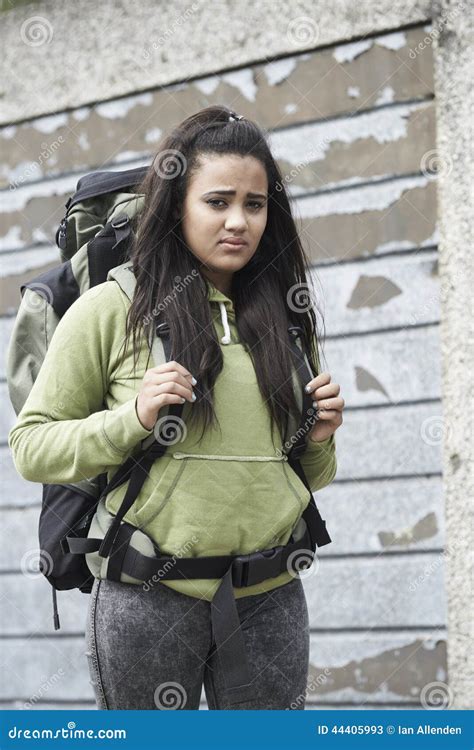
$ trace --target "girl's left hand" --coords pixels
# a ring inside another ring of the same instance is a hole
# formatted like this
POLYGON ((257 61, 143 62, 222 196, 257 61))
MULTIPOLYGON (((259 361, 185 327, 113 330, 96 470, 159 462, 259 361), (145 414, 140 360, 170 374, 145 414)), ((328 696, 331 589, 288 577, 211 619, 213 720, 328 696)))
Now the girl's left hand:
POLYGON ((317 410, 317 420, 313 428, 309 434, 310 439, 316 442, 322 442, 332 435, 343 422, 342 412, 346 403, 343 398, 339 396, 340 390, 340 386, 336 383, 331 383, 331 378, 330 374, 326 372, 322 372, 306 385, 306 391, 310 393, 317 410))

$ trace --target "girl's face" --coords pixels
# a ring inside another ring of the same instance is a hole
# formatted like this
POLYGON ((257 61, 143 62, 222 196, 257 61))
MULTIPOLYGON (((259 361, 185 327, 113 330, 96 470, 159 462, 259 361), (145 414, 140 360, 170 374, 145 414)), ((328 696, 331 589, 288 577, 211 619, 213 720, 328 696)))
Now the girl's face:
POLYGON ((256 252, 267 222, 267 204, 268 182, 264 166, 255 157, 225 154, 204 154, 199 157, 200 166, 190 179, 183 207, 182 224, 183 237, 188 247, 201 262, 201 271, 219 290, 229 295, 233 273, 244 267, 256 252), (225 244, 226 239, 234 244, 225 244))

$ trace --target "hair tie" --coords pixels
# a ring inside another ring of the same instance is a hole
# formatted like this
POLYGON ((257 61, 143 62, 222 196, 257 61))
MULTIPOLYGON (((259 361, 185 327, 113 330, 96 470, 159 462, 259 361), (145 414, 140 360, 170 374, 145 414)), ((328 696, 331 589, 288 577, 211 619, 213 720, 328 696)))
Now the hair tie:
POLYGON ((243 119, 243 115, 239 115, 233 111, 229 114, 229 118, 228 121, 230 122, 233 120, 239 120, 243 119))

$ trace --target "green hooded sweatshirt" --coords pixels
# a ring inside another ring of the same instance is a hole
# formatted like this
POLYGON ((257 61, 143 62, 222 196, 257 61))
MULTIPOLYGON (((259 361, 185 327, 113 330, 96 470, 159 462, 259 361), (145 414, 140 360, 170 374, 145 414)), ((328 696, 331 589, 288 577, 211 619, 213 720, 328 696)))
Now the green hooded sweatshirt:
MULTIPOLYGON (((287 543, 309 500, 308 490, 281 454, 282 438, 274 431, 272 441, 270 416, 259 391, 253 363, 238 338, 233 301, 209 283, 209 297, 213 321, 222 349, 224 366, 214 385, 214 405, 221 429, 208 430, 198 445, 201 429, 184 427, 182 440, 168 447, 165 455, 154 463, 140 493, 124 520, 139 528, 166 554, 182 557, 245 554, 287 543)), ((153 433, 142 426, 136 412, 136 399, 146 370, 154 365, 147 342, 143 338, 135 374, 131 344, 123 364, 118 364, 130 302, 118 282, 109 280, 86 291, 69 307, 56 328, 37 378, 8 438, 17 471, 27 480, 40 483, 61 484, 74 483, 107 472, 109 480, 126 458, 139 452, 143 440, 153 433)), ((313 492, 331 483, 336 472, 335 435, 318 444, 310 439, 301 463, 313 492)), ((164 584, 183 594, 212 601, 221 579, 164 580, 164 584)), ((287 572, 246 588, 234 588, 235 598, 263 593, 291 581, 294 576, 287 572)), ((107 495, 105 508, 115 515, 126 492, 127 482, 107 495)), ((187 401, 183 405, 183 423, 194 405, 187 401)), ((103 576, 89 565, 96 578, 103 576)))

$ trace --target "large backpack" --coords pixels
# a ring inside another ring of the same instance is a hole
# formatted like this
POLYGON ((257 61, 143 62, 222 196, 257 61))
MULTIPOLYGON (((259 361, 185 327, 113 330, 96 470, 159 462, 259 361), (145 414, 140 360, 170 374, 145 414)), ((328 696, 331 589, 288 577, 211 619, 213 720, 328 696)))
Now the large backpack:
MULTIPOLYGON (((20 287, 21 299, 7 353, 7 381, 11 403, 17 415, 23 406, 40 369, 50 342, 59 321, 67 310, 85 291, 107 280, 109 271, 121 265, 128 259, 132 236, 132 221, 142 208, 144 197, 136 192, 136 187, 145 175, 146 168, 117 172, 97 172, 86 175, 78 181, 76 192, 65 202, 66 212, 56 233, 56 241, 60 251, 61 264, 37 276, 20 287)), ((84 557, 63 554, 58 541, 67 533, 86 534, 97 505, 98 499, 107 482, 107 474, 102 474, 97 477, 72 484, 43 484, 42 507, 39 521, 40 567, 53 588, 54 624, 59 629, 55 591, 65 589, 77 588, 88 594, 92 587, 93 579, 84 557)), ((132 296, 134 285, 122 283, 122 287, 132 296)))
MULTIPOLYGON (((182 415, 183 405, 170 405, 163 420, 158 421, 153 433, 142 441, 139 452, 126 460, 107 483, 107 474, 72 484, 43 484, 42 507, 39 519, 40 568, 52 587, 54 628, 60 628, 55 590, 79 588, 83 593, 90 593, 95 576, 125 582, 171 579, 222 579, 211 605, 212 626, 218 654, 223 667, 229 699, 236 704, 252 696, 250 666, 247 659, 232 587, 250 586, 285 572, 295 555, 300 557, 299 568, 310 566, 316 548, 332 542, 319 513, 299 459, 306 449, 306 440, 316 417, 311 397, 304 389, 305 384, 314 377, 303 349, 298 343, 303 331, 297 326, 288 326, 289 344, 300 386, 301 421, 290 441, 286 460, 308 489, 309 502, 287 545, 243 555, 182 558, 164 555, 142 531, 122 520, 137 497, 153 463, 164 454, 182 415), (124 482, 128 484, 121 506, 114 517, 105 510, 105 497, 124 482)), ((7 378, 10 397, 15 411, 19 413, 37 376, 56 326, 68 308, 86 290, 107 280, 118 283, 132 301, 136 281, 128 258, 133 237, 133 220, 142 210, 144 196, 135 192, 148 168, 116 172, 96 172, 80 178, 75 194, 66 202, 66 214, 55 235, 63 263, 20 286, 22 298, 7 353, 7 378)), ((150 346, 155 365, 170 360, 171 346, 168 327, 165 320, 157 325, 150 346)))

